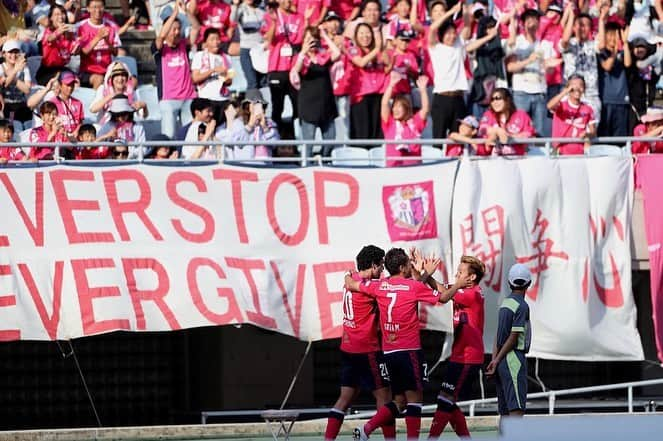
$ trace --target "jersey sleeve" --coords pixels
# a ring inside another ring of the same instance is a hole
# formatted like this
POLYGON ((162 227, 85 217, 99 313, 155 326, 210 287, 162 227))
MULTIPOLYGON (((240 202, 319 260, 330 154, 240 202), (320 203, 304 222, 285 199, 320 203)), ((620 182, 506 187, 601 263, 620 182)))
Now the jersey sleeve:
POLYGON ((466 307, 476 302, 476 296, 479 295, 477 290, 465 290, 467 289, 461 291, 457 291, 453 298, 453 302, 458 305, 466 307))
POLYGON ((422 301, 431 304, 437 304, 439 301, 439 292, 431 288, 423 283, 419 281, 413 281, 411 288, 413 290, 418 301, 422 301))
POLYGON ((366 281, 360 282, 359 290, 363 293, 368 295, 372 297, 376 297, 378 284, 374 281, 368 280, 364 280, 366 281))
POLYGON ((511 332, 524 333, 526 325, 527 319, 526 315, 526 310, 521 304, 514 313, 511 328, 511 332))

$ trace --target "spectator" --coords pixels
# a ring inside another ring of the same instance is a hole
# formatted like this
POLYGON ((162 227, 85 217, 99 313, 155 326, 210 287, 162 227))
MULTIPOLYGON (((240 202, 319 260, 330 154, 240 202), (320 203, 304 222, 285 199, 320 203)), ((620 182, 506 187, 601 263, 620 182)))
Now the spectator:
POLYGON ((601 101, 599 95, 597 53, 599 48, 598 41, 603 41, 603 27, 599 27, 599 33, 596 40, 592 40, 592 20, 590 16, 584 13, 575 16, 571 6, 568 6, 569 19, 567 20, 563 35, 559 45, 564 61, 564 78, 568 81, 574 75, 580 75, 584 80, 586 85, 584 98, 592 108, 596 119, 600 119, 601 109, 601 101))
POLYGON ((361 23, 356 27, 354 39, 355 45, 348 50, 348 56, 355 67, 354 72, 354 84, 350 98, 350 139, 378 139, 383 137, 380 123, 380 106, 385 76, 389 68, 385 63, 382 54, 382 42, 379 34, 375 35, 369 24, 361 23))
MULTIPOLYGON (((181 0, 177 1, 170 16, 166 21, 151 48, 156 64, 156 78, 161 118, 161 132, 170 137, 175 136, 179 127, 188 123, 191 119, 190 107, 192 100, 196 97, 188 55, 190 48, 196 43, 192 38, 188 41, 182 38, 182 24, 177 17, 183 11, 190 14, 181 0)), ((188 17, 193 27, 197 28, 198 24, 194 17, 188 17)))
POLYGON ((611 22, 604 24, 604 20, 600 19, 599 26, 605 26, 605 42, 599 42, 601 50, 599 54, 599 86, 602 105, 602 113, 598 130, 599 136, 628 136, 628 116, 631 111, 628 101, 629 94, 625 68, 626 63, 632 64, 630 51, 619 50, 620 43, 627 45, 625 33, 618 24, 611 22))
MULTIPOLYGON (((221 148, 213 145, 197 145, 190 156, 183 159, 189 159, 193 160, 198 159, 217 159, 217 150, 221 148)), ((197 135, 196 141, 202 142, 203 141, 213 141, 215 137, 216 120, 213 120, 207 124, 201 123, 197 125, 196 135, 197 135)))
POLYGON ((313 12, 310 18, 309 26, 316 27, 320 25, 327 14, 332 3, 332 0, 294 0, 295 8, 298 14, 304 19, 305 11, 309 8, 312 8, 313 12))
POLYGON ((6 40, 2 47, 4 56, 4 61, 0 66, 0 81, 2 97, 4 102, 3 112, 6 117, 13 121, 18 131, 28 128, 32 119, 32 112, 27 105, 27 96, 30 92, 32 86, 30 72, 27 66, 25 54, 21 53, 19 42, 15 40, 6 40))
POLYGON ((0 164, 5 164, 10 161, 18 161, 26 159, 26 156, 20 147, 2 147, 7 144, 13 142, 14 127, 12 122, 6 119, 0 119, 0 164))
MULTIPOLYGON (((470 113, 479 119, 486 110, 490 102, 491 93, 498 84, 502 83, 506 84, 506 73, 504 67, 504 59, 505 53, 499 36, 497 34, 484 45, 477 49, 475 58, 476 64, 473 74, 472 88, 470 92, 469 99, 471 106, 470 113)), ((492 29, 497 28, 497 21, 491 16, 480 17, 476 35, 478 39, 483 38, 492 29)))
POLYGON ((147 117, 147 106, 145 102, 137 100, 135 89, 133 83, 130 79, 129 69, 122 62, 116 61, 109 65, 105 73, 103 85, 97 88, 95 98, 90 107, 90 111, 98 114, 97 118, 97 122, 103 125, 110 119, 109 108, 113 99, 117 95, 126 95, 130 103, 135 110, 139 110, 143 113, 143 117, 147 117))
POLYGON ((90 17, 82 22, 78 28, 78 40, 80 45, 81 55, 81 59, 80 72, 83 85, 89 85, 96 90, 104 81, 104 74, 111 63, 113 55, 117 55, 117 49, 121 44, 116 28, 111 25, 104 17, 104 0, 89 0, 88 5, 88 9, 90 13, 90 17))
MULTIPOLYGON (((381 101, 381 120, 385 141, 411 139, 420 139, 425 126, 430 107, 426 88, 429 80, 424 76, 420 76, 416 82, 421 95, 422 107, 417 113, 413 112, 411 101, 407 95, 397 95, 390 106, 389 102, 393 94, 394 89, 400 80, 400 75, 392 73, 387 87, 381 101)), ((400 144, 386 143, 386 167, 421 164, 421 158, 413 159, 395 159, 395 157, 421 157, 421 144, 400 144)))
POLYGON ((412 9, 410 0, 397 0, 394 5, 394 14, 390 19, 383 34, 385 42, 389 47, 393 45, 393 41, 401 31, 406 31, 414 36, 418 30, 422 30, 423 28, 416 20, 416 12, 414 16, 411 13, 412 9))
POLYGON ((52 2, 48 0, 42 0, 37 2, 33 1, 25 2, 27 8, 24 17, 26 29, 19 29, 16 35, 11 38, 16 38, 20 41, 21 47, 21 51, 28 56, 40 55, 40 50, 37 44, 41 39, 43 34, 49 23, 49 14, 51 10, 51 6, 52 2))
POLYGON ((51 9, 49 16, 49 24, 45 31, 41 40, 42 54, 42 61, 40 67, 36 73, 37 84, 44 85, 55 75, 69 64, 72 55, 76 55, 80 48, 73 32, 74 26, 67 23, 66 12, 62 6, 56 4, 51 9))
POLYGON ((547 87, 546 76, 547 71, 561 64, 561 58, 556 58, 552 46, 549 41, 544 41, 537 37, 539 28, 540 19, 539 12, 529 8, 520 17, 525 31, 519 35, 517 31, 517 21, 514 17, 511 22, 509 39, 507 45, 509 56, 507 60, 507 69, 512 75, 513 97, 516 107, 526 112, 532 120, 537 134, 541 135, 545 134, 545 121, 547 117, 546 98, 547 87))
POLYGON ((83 145, 76 148, 74 152, 76 160, 91 160, 108 159, 111 154, 111 148, 108 146, 98 146, 94 147, 85 145, 86 144, 99 141, 103 141, 105 139, 97 139, 97 133, 95 126, 91 124, 84 124, 79 127, 77 138, 78 143, 83 145))
MULTIPOLYGON (((31 129, 29 136, 29 141, 33 143, 66 143, 68 140, 61 122, 58 116, 57 107, 52 102, 46 101, 41 104, 39 108, 40 117, 42 121, 42 125, 31 129)), ((32 160, 50 160, 54 159, 55 147, 41 147, 33 146, 30 151, 29 158, 32 160)))
POLYGON ((651 107, 647 109, 646 114, 641 117, 641 123, 635 127, 633 135, 635 137, 641 137, 662 138, 661 141, 652 142, 638 141, 632 142, 632 154, 659 153, 663 153, 663 108, 657 107, 651 107))
POLYGON ((466 147, 471 148, 468 154, 473 155, 486 155, 485 150, 483 147, 483 143, 476 138, 479 127, 479 121, 473 115, 469 115, 459 121, 458 132, 453 132, 449 134, 448 138, 455 141, 459 144, 447 144, 446 149, 446 156, 453 157, 462 156, 466 147))
POLYGON ((381 20, 382 8, 382 3, 378 0, 364 0, 361 4, 360 15, 359 17, 350 21, 344 18, 342 14, 338 13, 347 23, 344 32, 344 36, 349 40, 354 40, 355 38, 357 26, 361 23, 365 23, 369 25, 376 35, 376 38, 383 40, 383 24, 381 20))
MULTIPOLYGON (((249 90, 241 107, 240 117, 235 119, 229 129, 230 130, 228 143, 231 144, 235 141, 267 141, 279 139, 279 133, 275 124, 265 116, 265 110, 267 103, 258 90, 249 90)), ((268 158, 272 156, 271 146, 261 145, 247 145, 243 146, 233 146, 226 149, 228 159, 235 160, 239 160, 259 158, 260 159, 268 158)))
POLYGON ((230 97, 229 85, 232 83, 235 73, 231 66, 231 62, 228 56, 224 53, 220 51, 220 35, 218 29, 209 27, 204 33, 204 37, 203 50, 196 53, 193 58, 191 67, 193 83, 197 85, 198 93, 198 97, 209 99, 214 108, 214 118, 218 120, 220 116, 221 101, 227 101, 230 97))
MULTIPOLYGON (((178 159, 178 152, 176 146, 169 146, 165 145, 161 146, 158 145, 151 147, 151 150, 147 156, 148 159, 159 160, 178 159)), ((154 136, 150 141, 171 141, 171 138, 164 134, 159 133, 154 136)))
POLYGON ((260 30, 265 14, 264 10, 258 7, 261 1, 257 0, 242 0, 240 5, 240 0, 233 0, 231 12, 231 20, 238 24, 239 34, 240 56, 240 62, 247 84, 247 89, 257 89, 265 86, 265 79, 264 74, 260 73, 254 69, 250 55, 251 48, 264 44, 260 30))
MULTIPOLYGON (((205 108, 202 112, 199 112, 198 119, 194 119, 187 131, 185 142, 212 141, 215 139, 216 126, 217 124, 215 119, 211 118, 206 119, 205 116, 209 114, 209 109, 205 108)), ((215 157, 216 154, 211 155, 205 154, 210 150, 208 145, 184 145, 181 150, 181 157, 184 159, 198 159, 204 156, 207 157, 215 157)), ((227 101, 224 105, 228 105, 227 101)))
MULTIPOLYGON (((212 119, 213 121, 214 109, 212 104, 207 98, 194 98, 191 103, 190 107, 190 111, 193 116, 193 120, 184 126, 178 131, 176 140, 189 140, 197 138, 192 134, 196 132, 196 128, 192 128, 195 123, 209 124, 212 119)), ((182 157, 186 157, 186 154, 182 153, 182 157)))
POLYGON ((221 52, 227 53, 234 33, 234 26, 230 18, 231 10, 230 6, 222 0, 189 0, 187 3, 187 8, 191 16, 196 17, 201 26, 199 31, 192 29, 191 38, 198 43, 203 43, 206 30, 212 28, 219 31, 220 49, 221 52))
MULTIPOLYGON (((312 26, 306 30, 302 49, 295 63, 294 70, 300 77, 301 86, 298 95, 298 108, 307 110, 299 117, 300 121, 303 140, 315 140, 316 129, 320 129, 323 140, 332 140, 336 139, 335 119, 338 115, 330 74, 331 65, 340 57, 340 50, 324 31, 312 26)), ((329 157, 334 146, 327 145, 322 148, 322 156, 329 157)), ((308 153, 312 157, 312 145, 307 145, 308 153)))
POLYGON ((505 88, 497 88, 492 92, 490 106, 481 119, 479 130, 479 137, 488 139, 485 148, 486 154, 501 155, 525 155, 527 147, 523 144, 508 144, 512 138, 531 138, 535 133, 530 117, 525 111, 517 109, 510 91, 505 88))
POLYGON ((269 48, 268 71, 268 79, 271 96, 272 108, 272 117, 280 130, 286 130, 294 132, 293 124, 285 125, 282 117, 285 97, 289 96, 293 109, 293 119, 298 117, 297 98, 297 91, 291 84, 289 80, 289 72, 293 65, 296 49, 302 42, 304 31, 308 26, 313 10, 310 8, 304 12, 304 18, 291 12, 291 0, 278 0, 278 8, 270 8, 263 25, 261 31, 269 48))
POLYGON ((129 149, 127 145, 123 144, 118 144, 120 145, 116 145, 111 148, 111 158, 115 160, 127 160, 129 156, 129 149))
POLYGON ((584 154, 584 149, 589 147, 589 139, 595 135, 596 129, 596 124, 592 107, 582 101, 583 94, 585 90, 585 84, 584 80, 581 76, 575 75, 570 77, 565 88, 548 103, 548 109, 553 112, 553 118, 552 135, 556 138, 583 138, 585 143, 562 143, 555 146, 560 155, 584 154))
MULTIPOLYGON (((423 23, 426 21, 428 12, 427 9, 426 0, 412 0, 411 5, 411 22, 414 26, 416 22, 417 23, 423 23)), ((399 4, 397 0, 389 0, 389 8, 390 12, 396 10, 399 4)))
POLYGON ((349 97, 352 87, 353 81, 352 77, 354 70, 354 66, 346 53, 352 43, 350 39, 345 39, 341 33, 343 24, 341 19, 335 12, 329 11, 321 26, 341 51, 341 56, 330 66, 330 74, 332 78, 332 86, 340 121, 340 138, 346 138, 349 131, 349 97))
POLYGON ((129 152, 129 159, 135 159, 140 157, 140 148, 145 154, 146 148, 140 144, 145 142, 146 138, 144 129, 141 124, 134 122, 134 116, 135 108, 130 105, 127 95, 116 95, 110 102, 108 112, 110 115, 110 119, 107 123, 103 125, 99 131, 99 137, 110 134, 110 138, 114 140, 119 140, 130 145, 129 152))
MULTIPOLYGON (((422 32, 422 36, 419 40, 418 45, 418 56, 420 57, 422 66, 422 71, 429 79, 432 82, 435 76, 433 69, 432 63, 428 49, 428 45, 430 40, 430 25, 434 22, 447 14, 448 9, 445 1, 441 0, 436 0, 430 3, 430 21, 425 24, 422 32)), ((444 21, 452 16, 453 12, 447 15, 444 21)), ((435 36, 433 41, 437 42, 437 36, 435 36)))
POLYGON ((70 141, 75 141, 78 131, 84 119, 84 114, 83 103, 72 95, 78 81, 78 79, 74 73, 68 70, 66 70, 60 73, 58 80, 59 85, 58 92, 49 100, 56 105, 60 120, 63 126, 64 131, 70 141))
POLYGON ((330 9, 343 19, 342 20, 346 22, 354 20, 359 14, 360 10, 366 2, 365 0, 363 4, 361 0, 335 0, 331 2, 330 9))
MULTIPOLYGON (((653 105, 656 95, 656 86, 660 77, 660 67, 650 65, 645 62, 655 51, 654 46, 642 37, 637 37, 623 46, 625 51, 624 63, 626 70, 627 81, 629 86, 629 101, 633 111, 629 113, 629 131, 637 125, 641 115, 645 114, 647 108, 653 105), (627 50, 631 54, 631 58, 626 56, 627 50)), ((627 41, 632 38, 627 37, 627 41)))
POLYGON ((387 51, 391 66, 391 71, 399 75, 401 79, 395 86, 393 93, 394 95, 405 94, 410 95, 412 88, 409 81, 416 79, 419 73, 419 66, 416 56, 408 47, 410 43, 416 34, 413 30, 405 29, 399 29, 396 35, 393 44, 394 49, 387 51))
MULTIPOLYGON (((552 46, 554 58, 561 59, 562 55, 558 46, 563 34, 562 18, 563 14, 567 15, 566 11, 556 4, 552 2, 547 6, 545 15, 540 18, 539 37, 541 41, 546 41, 552 46)), ((546 99, 546 103, 560 92, 563 86, 563 63, 561 63, 550 69, 546 69, 546 82, 547 86, 546 99)), ((538 135, 550 136, 552 124, 552 115, 548 112, 546 116, 544 132, 538 135)))
POLYGON ((485 36, 467 44, 466 42, 470 35, 470 22, 469 11, 466 7, 464 15, 465 26, 463 28, 462 35, 458 37, 455 24, 447 19, 461 9, 460 1, 454 7, 431 24, 428 39, 428 48, 433 65, 434 77, 434 94, 432 106, 433 126, 433 138, 445 138, 448 132, 457 130, 457 121, 468 114, 464 96, 469 90, 469 85, 465 69, 465 62, 468 52, 472 52, 494 38, 497 34, 497 27, 488 30, 485 36))

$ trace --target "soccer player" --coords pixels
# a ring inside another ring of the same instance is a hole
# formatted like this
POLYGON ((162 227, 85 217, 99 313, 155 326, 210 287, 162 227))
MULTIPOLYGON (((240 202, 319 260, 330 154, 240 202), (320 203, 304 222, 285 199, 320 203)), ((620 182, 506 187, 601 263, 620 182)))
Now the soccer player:
POLYGON ((497 388, 498 410, 501 416, 515 416, 522 417, 526 409, 527 383, 527 367, 526 354, 529 350, 531 339, 531 332, 529 316, 529 308, 524 296, 531 283, 531 272, 524 264, 515 264, 509 269, 508 282, 512 292, 503 301, 499 310, 497 334, 495 340, 492 359, 486 370, 487 377, 497 374, 495 378, 497 388))
MULTIPOLYGON (((335 440, 343 423, 345 412, 361 389, 373 391, 378 409, 391 400, 388 374, 379 341, 377 312, 375 299, 358 291, 345 290, 343 300, 343 334, 341 344, 341 390, 339 398, 329 413, 325 437, 326 441, 335 440)), ((369 245, 362 248, 356 258, 358 272, 352 273, 352 278, 359 282, 372 279, 379 279, 384 269, 384 250, 374 245, 369 245)), ((393 424, 382 427, 385 439, 395 439, 395 420, 393 424)))
POLYGON ((407 406, 406 419, 407 439, 418 439, 421 422, 421 405, 423 398, 423 383, 426 379, 425 365, 420 340, 418 310, 419 301, 431 304, 445 303, 452 299, 458 290, 467 286, 470 282, 469 277, 459 278, 448 290, 429 275, 435 272, 440 261, 433 258, 424 259, 416 258, 414 265, 403 249, 393 248, 385 255, 385 266, 391 275, 388 279, 359 282, 346 273, 345 281, 347 290, 364 292, 377 299, 380 318, 380 330, 382 334, 382 347, 390 375, 392 390, 396 398, 379 409, 377 413, 363 427, 355 429, 354 434, 355 439, 366 440, 374 430, 386 424, 391 424, 404 406, 407 406), (437 290, 425 285, 422 280, 435 285, 437 290), (412 280, 412 274, 421 280, 412 280))
POLYGON ((435 440, 440 436, 449 421, 459 437, 469 437, 470 435, 464 415, 455 403, 461 397, 465 397, 470 391, 472 380, 476 378, 483 364, 484 352, 483 338, 484 316, 484 298, 479 284, 486 270, 485 264, 473 256, 462 256, 456 275, 456 279, 469 278, 471 284, 467 288, 459 289, 453 299, 454 314, 453 318, 454 328, 454 339, 451 355, 446 372, 446 376, 437 399, 437 409, 434 415, 429 434, 429 440, 435 440))

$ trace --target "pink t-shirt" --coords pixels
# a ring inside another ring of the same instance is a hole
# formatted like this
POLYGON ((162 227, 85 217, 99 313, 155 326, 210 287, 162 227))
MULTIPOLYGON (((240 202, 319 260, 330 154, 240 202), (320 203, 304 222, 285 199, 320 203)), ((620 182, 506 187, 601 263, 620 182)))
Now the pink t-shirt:
POLYGON ((406 350, 415 350, 421 348, 420 337, 420 328, 418 314, 418 302, 433 304, 439 303, 439 293, 421 282, 400 277, 392 277, 382 280, 366 281, 360 285, 360 291, 377 298, 379 310, 380 328, 382 335, 382 349, 385 353, 406 350))
MULTIPOLYGON (((657 153, 663 153, 663 139, 662 141, 650 142, 636 141, 632 142, 632 153, 636 154, 657 153)), ((646 124, 638 124, 634 129, 633 137, 643 137, 647 134, 646 124)))
POLYGON ((345 96, 350 95, 354 85, 352 78, 354 75, 355 67, 347 53, 352 44, 349 39, 344 39, 344 50, 338 60, 331 65, 330 72, 333 90, 335 96, 345 96))
MULTIPOLYGON (((343 314, 343 332, 340 349, 345 352, 352 353, 366 353, 380 351, 380 343, 378 333, 379 327, 376 306, 376 300, 372 297, 364 293, 351 291, 344 289, 343 314)), ((363 280, 357 273, 353 273, 352 278, 357 281, 362 282, 363 280)))
MULTIPOLYGON (((431 2, 422 1, 418 1, 417 6, 417 20, 421 23, 425 22, 427 18, 427 15, 426 4, 431 2)), ((389 10, 392 11, 395 9, 395 4, 396 4, 398 0, 390 0, 389 3, 389 10)))
POLYGON ((196 15, 200 21, 201 27, 198 37, 197 43, 201 43, 206 29, 211 28, 215 28, 220 30, 220 38, 221 42, 227 42, 231 40, 228 35, 229 29, 234 26, 230 18, 231 12, 231 7, 227 4, 220 0, 202 0, 197 3, 197 10, 196 15))
POLYGON ((312 6, 313 8, 313 14, 310 19, 310 23, 316 23, 321 17, 320 15, 323 7, 331 8, 332 0, 295 0, 294 2, 296 6, 297 13, 304 19, 304 15, 307 9, 312 6))
MULTIPOLYGON (((559 50, 559 42, 562 37, 563 31, 562 26, 558 23, 556 23, 551 19, 545 15, 541 17, 539 31, 537 37, 543 41, 549 41, 553 48, 553 53, 555 58, 561 58, 561 53, 559 50)), ((548 85, 557 85, 563 83, 563 66, 561 63, 560 65, 551 70, 546 72, 546 81, 548 85)))
POLYGON ((196 94, 191 76, 191 69, 188 56, 186 41, 180 40, 179 44, 173 48, 164 43, 161 49, 162 100, 185 100, 195 98, 196 94))
POLYGON ((393 49, 390 53, 394 60, 393 64, 392 71, 401 75, 402 79, 394 86, 393 93, 394 95, 403 94, 410 94, 412 90, 410 83, 410 78, 415 78, 419 71, 418 63, 415 54, 408 50, 401 54, 393 49))
POLYGON ((81 53, 81 57, 80 71, 87 73, 104 75, 108 66, 112 61, 112 49, 121 45, 119 37, 114 27, 104 20, 101 25, 93 25, 89 19, 82 22, 78 29, 78 42, 81 48, 85 48, 94 38, 101 27, 105 26, 109 28, 109 36, 105 39, 99 41, 88 55, 81 53))
POLYGON ((26 156, 21 149, 12 147, 0 147, 0 157, 9 161, 14 161, 21 160, 26 156))
MULTIPOLYGON (((302 16, 290 13, 283 13, 281 10, 277 10, 277 21, 276 30, 269 46, 268 72, 276 72, 289 71, 293 64, 297 53, 294 46, 302 43, 304 31, 304 20, 302 16)), ((270 29, 274 20, 271 15, 266 14, 264 23, 261 29, 263 35, 270 29)))
POLYGON ((355 7, 360 7, 362 0, 336 0, 331 3, 330 8, 345 21, 349 19, 355 7))
POLYGON ((385 36, 387 40, 390 39, 395 39, 397 34, 401 30, 406 30, 410 32, 414 32, 414 30, 408 19, 402 19, 397 16, 392 17, 386 27, 386 32, 385 36))
MULTIPOLYGON (((374 94, 378 94, 383 92, 386 77, 385 70, 385 66, 382 62, 382 57, 379 53, 376 58, 363 67, 355 66, 355 71, 354 79, 355 83, 351 95, 351 104, 359 103, 365 95, 374 94)), ((354 46, 348 50, 348 55, 351 59, 355 57, 365 55, 361 49, 354 46)))
POLYGON ((73 34, 71 33, 67 33, 56 35, 55 39, 49 42, 49 37, 57 31, 47 28, 46 27, 41 41, 42 45, 42 64, 47 67, 63 67, 70 61, 72 52, 77 50, 78 43, 73 34))
MULTIPOLYGON (((38 127, 31 129, 29 136, 29 141, 36 143, 54 142, 59 143, 68 142, 66 136, 59 132, 52 141, 48 141, 49 134, 43 125, 38 127)), ((55 151, 55 147, 32 147, 29 154, 29 158, 39 160, 48 159, 52 159, 55 151)))
MULTIPOLYGON (((552 138, 579 138, 583 136, 587 133, 587 127, 590 121, 594 119, 593 109, 588 105, 581 102, 579 106, 573 106, 566 98, 559 103, 553 114, 552 131, 552 138)), ((557 144, 560 154, 584 154, 584 143, 570 143, 568 144, 557 144)))
MULTIPOLYGON (((418 111, 412 118, 404 122, 396 120, 390 115, 388 120, 381 122, 385 140, 419 139, 426 125, 426 120, 422 119, 418 111)), ((386 144, 385 152, 387 157, 396 157, 421 156, 421 144, 386 144)), ((399 160, 401 159, 387 159, 386 166, 391 167, 406 165, 415 165, 421 163, 421 159, 399 160)))
MULTIPOLYGON (((509 135, 513 137, 530 137, 534 135, 535 131, 532 125, 531 119, 525 111, 521 110, 516 110, 510 117, 508 121, 498 121, 497 117, 491 109, 488 109, 481 118, 479 130, 479 138, 486 137, 488 128, 493 127, 503 127, 509 135)), ((500 154, 507 155, 524 155, 526 152, 526 146, 522 144, 514 144, 510 145, 504 145, 500 154)))
POLYGON ((76 149, 75 154, 75 159, 80 160, 106 159, 110 157, 111 151, 110 147, 106 146, 102 146, 100 147, 96 147, 88 148, 84 147, 76 149))
POLYGON ((58 114, 64 128, 67 133, 73 133, 83 121, 84 115, 83 103, 78 99, 71 97, 66 100, 64 100, 58 96, 54 96, 50 100, 57 108, 58 114))

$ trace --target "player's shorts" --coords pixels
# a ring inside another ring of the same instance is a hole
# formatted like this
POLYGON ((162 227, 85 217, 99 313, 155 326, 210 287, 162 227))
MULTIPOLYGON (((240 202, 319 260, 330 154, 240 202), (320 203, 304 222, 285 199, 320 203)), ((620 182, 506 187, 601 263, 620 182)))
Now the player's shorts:
POLYGON ((341 350, 341 386, 356 388, 368 391, 372 391, 390 386, 390 379, 383 353, 379 351, 368 353, 348 353, 341 350))
POLYGON ((527 381, 527 364, 525 354, 521 351, 511 350, 506 356, 497 366, 496 385, 498 401, 498 410, 500 415, 508 415, 510 411, 519 410, 526 411, 527 381))
POLYGON ((392 393, 397 394, 401 394, 407 391, 418 391, 424 389, 424 385, 428 380, 427 365, 424 359, 423 350, 409 350, 407 351, 398 351, 385 354, 388 369, 390 374, 392 393))
POLYGON ((467 399, 471 396, 473 382, 478 378, 478 374, 481 368, 481 364, 469 364, 453 362, 449 362, 445 373, 444 380, 441 386, 442 391, 454 397, 455 401, 467 399))

